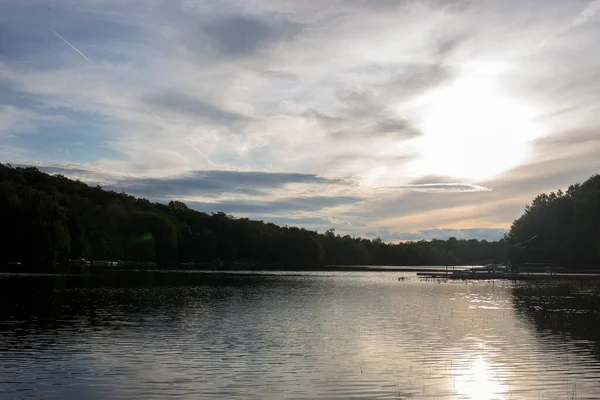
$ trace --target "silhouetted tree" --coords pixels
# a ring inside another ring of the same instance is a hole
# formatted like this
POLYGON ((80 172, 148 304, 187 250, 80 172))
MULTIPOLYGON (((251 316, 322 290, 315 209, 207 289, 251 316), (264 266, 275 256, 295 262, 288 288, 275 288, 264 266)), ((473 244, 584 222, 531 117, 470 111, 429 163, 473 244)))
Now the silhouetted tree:
MULTIPOLYGON (((385 243, 379 237, 373 240, 338 235, 332 227, 323 234, 296 227, 282 227, 269 223, 230 216, 223 213, 208 214, 190 209, 181 201, 171 201, 165 205, 87 185, 60 175, 51 176, 33 168, 14 168, 0 164, 0 211, 2 239, 0 253, 0 261, 17 260, 38 264, 52 263, 80 257, 111 260, 154 261, 164 264, 180 262, 206 262, 218 259, 226 263, 242 260, 276 268, 310 268, 328 264, 365 265, 442 265, 477 264, 491 258, 502 259, 506 257, 506 241, 493 242, 456 239, 396 243, 385 243)), ((554 204, 554 198, 536 200, 526 213, 534 225, 544 226, 553 233, 544 236, 550 244, 539 251, 555 251, 558 255, 555 245, 564 239, 566 248, 591 256, 586 243, 594 243, 593 255, 598 256, 597 245, 600 238, 598 227, 588 220, 594 213, 597 200, 585 184, 572 187, 566 194, 579 193, 576 200, 554 204), (591 235, 588 241, 570 241, 567 232, 557 232, 559 223, 545 220, 547 214, 537 212, 539 207, 552 202, 552 213, 559 212, 577 221, 570 229, 582 235, 591 235)), ((533 234, 538 229, 518 223, 511 234, 511 240, 533 234)), ((565 194, 554 196, 561 199, 565 194)))
POLYGON ((566 192, 560 191, 537 195, 531 204, 526 206, 523 214, 514 221, 506 237, 509 247, 509 254, 514 263, 521 265, 527 263, 559 263, 566 267, 581 268, 600 268, 600 260, 599 244, 600 232, 600 175, 595 175, 582 184, 571 185, 566 192))

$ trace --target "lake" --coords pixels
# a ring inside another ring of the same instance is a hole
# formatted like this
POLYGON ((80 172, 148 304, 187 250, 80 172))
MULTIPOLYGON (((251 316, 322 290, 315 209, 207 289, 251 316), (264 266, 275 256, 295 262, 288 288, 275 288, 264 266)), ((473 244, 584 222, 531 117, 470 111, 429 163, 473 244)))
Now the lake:
POLYGON ((600 399, 600 284, 593 282, 564 283, 458 282, 423 281, 410 272, 344 272, 266 273, 262 274, 129 271, 101 275, 32 275, 0 274, 0 399, 54 398, 59 399, 208 399, 212 398, 271 399, 600 399))

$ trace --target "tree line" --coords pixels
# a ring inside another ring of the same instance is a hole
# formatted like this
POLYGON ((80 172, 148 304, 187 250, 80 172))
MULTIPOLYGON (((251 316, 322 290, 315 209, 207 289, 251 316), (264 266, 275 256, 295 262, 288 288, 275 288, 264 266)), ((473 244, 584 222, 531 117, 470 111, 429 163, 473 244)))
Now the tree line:
POLYGON ((297 227, 279 226, 267 222, 238 218, 222 213, 204 213, 189 208, 182 202, 172 201, 167 204, 154 203, 146 199, 89 186, 81 181, 69 179, 61 175, 49 175, 33 167, 17 168, 0 164, 0 215, 2 235, 0 262, 15 261, 39 265, 59 263, 78 258, 106 260, 153 261, 166 265, 189 262, 202 263, 217 261, 226 265, 239 260, 265 266, 300 269, 330 265, 476 265, 490 259, 506 259, 507 244, 504 239, 495 242, 455 239, 408 242, 396 244, 386 243, 379 238, 373 240, 336 234, 333 228, 323 234, 297 227))
POLYGON ((545 264, 578 269, 600 269, 600 175, 595 175, 581 184, 573 184, 565 191, 559 190, 548 194, 544 193, 535 197, 531 204, 526 206, 523 214, 514 221, 505 237, 508 244, 509 257, 513 263, 518 265, 537 264, 545 264))

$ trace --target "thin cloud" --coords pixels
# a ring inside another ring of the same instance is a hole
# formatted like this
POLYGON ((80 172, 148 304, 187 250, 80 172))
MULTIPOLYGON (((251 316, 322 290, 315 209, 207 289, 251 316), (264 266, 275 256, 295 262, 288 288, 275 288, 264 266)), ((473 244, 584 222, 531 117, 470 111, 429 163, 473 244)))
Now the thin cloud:
POLYGON ((160 110, 201 120, 224 124, 249 120, 246 116, 236 112, 227 110, 204 100, 188 94, 171 91, 164 91, 151 94, 144 99, 145 102, 160 110))
POLYGON ((334 225, 341 225, 348 226, 352 226, 352 223, 349 221, 344 219, 336 218, 331 216, 327 216, 323 219, 326 221, 334 225))
POLYGON ((505 229, 489 228, 457 229, 449 229, 441 228, 407 232, 396 232, 387 228, 383 228, 376 231, 366 232, 366 236, 371 237, 380 237, 382 240, 395 242, 402 241, 432 240, 433 239, 446 240, 452 237, 465 240, 476 239, 492 241, 502 239, 506 231, 505 229))
POLYGON ((290 198, 284 198, 272 201, 266 201, 246 199, 238 200, 227 200, 210 202, 198 201, 187 201, 188 206, 203 212, 224 212, 229 214, 258 216, 260 218, 263 216, 274 216, 292 213, 300 213, 326 211, 327 209, 360 202, 363 199, 355 196, 308 196, 310 197, 290 198))
POLYGON ((467 183, 427 183, 425 184, 415 184, 391 186, 380 187, 381 190, 400 190, 405 189, 418 192, 447 193, 460 192, 480 192, 489 191, 493 190, 483 186, 467 183))
POLYGON ((88 61, 90 61, 90 59, 81 51, 57 32, 53 29, 50 30, 60 39, 75 51, 85 59, 88 61))
MULTIPOLYGON (((260 19, 247 17, 246 16, 237 15, 212 21, 207 24, 204 28, 204 32, 209 36, 216 47, 223 53, 229 55, 246 55, 254 53, 267 46, 275 43, 281 40, 289 39, 301 31, 301 26, 297 24, 287 21, 271 21, 268 23, 260 19)), ((204 47, 199 49, 199 51, 205 51, 204 47)))
POLYGON ((344 183, 342 180, 325 178, 314 174, 288 173, 280 173, 257 171, 233 171, 211 170, 192 171, 185 174, 160 178, 137 177, 129 176, 125 177, 85 168, 81 166, 59 166, 48 165, 39 167, 40 170, 53 174, 59 173, 68 176, 77 177, 84 176, 88 182, 99 183, 109 189, 119 191, 123 190, 136 195, 153 199, 202 196, 214 196, 230 194, 247 195, 263 195, 273 190, 286 188, 290 185, 309 185, 313 186, 326 185, 340 185, 344 183))
POLYGON ((41 127, 53 126, 68 123, 69 119, 63 116, 50 113, 41 113, 28 109, 7 105, 0 104, 0 134, 7 135, 22 133, 27 133, 34 132, 41 127))

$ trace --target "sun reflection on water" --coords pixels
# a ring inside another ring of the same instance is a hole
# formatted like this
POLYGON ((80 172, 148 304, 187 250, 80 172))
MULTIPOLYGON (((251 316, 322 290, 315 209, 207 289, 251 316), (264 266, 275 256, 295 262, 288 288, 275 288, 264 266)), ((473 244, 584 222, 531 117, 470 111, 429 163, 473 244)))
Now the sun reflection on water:
MULTIPOLYGON (((469 360, 465 360, 465 362, 458 365, 454 370, 454 386, 458 399, 481 400, 502 400, 507 399, 508 387, 502 380, 498 373, 498 366, 494 366, 493 363, 480 354, 469 360)), ((484 348, 481 344, 479 347, 484 348)))

